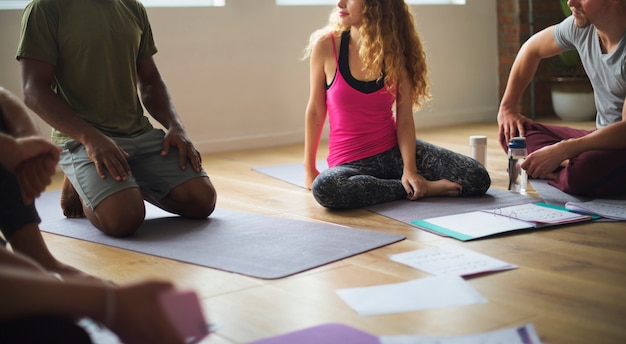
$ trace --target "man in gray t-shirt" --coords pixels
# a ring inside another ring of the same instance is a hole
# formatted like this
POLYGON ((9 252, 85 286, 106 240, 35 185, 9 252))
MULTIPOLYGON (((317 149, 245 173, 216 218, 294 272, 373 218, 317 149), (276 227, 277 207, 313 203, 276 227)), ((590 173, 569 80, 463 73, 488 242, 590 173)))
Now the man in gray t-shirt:
POLYGON ((505 150, 510 137, 525 136, 529 154, 522 166, 531 178, 550 179, 550 184, 568 193, 593 197, 605 197, 626 193, 626 126, 624 105, 626 98, 626 0, 601 1, 591 0, 584 2, 570 2, 573 14, 560 23, 536 33, 522 46, 513 65, 497 117, 500 143, 505 150), (597 111, 596 124, 598 129, 590 131, 560 126, 539 124, 515 111, 522 94, 534 75, 541 60, 571 49, 577 49, 594 90, 597 111))

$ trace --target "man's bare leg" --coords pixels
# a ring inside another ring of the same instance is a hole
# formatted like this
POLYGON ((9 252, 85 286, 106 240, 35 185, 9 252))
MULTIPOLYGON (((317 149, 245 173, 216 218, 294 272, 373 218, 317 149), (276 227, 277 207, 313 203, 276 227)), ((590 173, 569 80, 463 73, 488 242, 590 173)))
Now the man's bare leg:
POLYGON ((172 189, 166 197, 160 200, 156 200, 148 195, 144 195, 144 198, 151 203, 167 211, 189 218, 202 219, 208 217, 214 211, 216 204, 217 194, 215 189, 208 177, 199 177, 190 180, 172 189))
POLYGON ((97 205, 93 211, 83 207, 85 215, 96 228, 108 235, 116 237, 127 237, 133 235, 144 221, 146 211, 143 197, 139 188, 134 187, 122 190, 114 193, 103 200, 97 205))

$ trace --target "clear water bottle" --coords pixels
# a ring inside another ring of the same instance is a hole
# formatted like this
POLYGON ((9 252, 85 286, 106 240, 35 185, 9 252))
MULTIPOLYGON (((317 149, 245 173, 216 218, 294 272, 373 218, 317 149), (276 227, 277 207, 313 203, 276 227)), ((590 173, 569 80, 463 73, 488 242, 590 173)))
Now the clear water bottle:
POLYGON ((515 137, 510 139, 508 147, 508 178, 509 176, 508 190, 521 193, 525 193, 527 190, 528 177, 525 170, 521 168, 521 164, 522 164, 527 155, 526 141, 524 137, 515 137))

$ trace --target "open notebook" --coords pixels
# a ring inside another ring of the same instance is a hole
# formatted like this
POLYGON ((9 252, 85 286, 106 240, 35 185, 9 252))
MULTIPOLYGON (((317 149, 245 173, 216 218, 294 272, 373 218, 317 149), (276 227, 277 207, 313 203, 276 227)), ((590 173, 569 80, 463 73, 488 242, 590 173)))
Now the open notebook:
POLYGON ((500 208, 481 210, 466 213, 443 216, 413 221, 412 224, 424 229, 438 234, 455 238, 462 241, 466 241, 512 231, 571 223, 592 220, 593 216, 571 212, 564 208, 543 203, 527 203, 524 204, 500 208))

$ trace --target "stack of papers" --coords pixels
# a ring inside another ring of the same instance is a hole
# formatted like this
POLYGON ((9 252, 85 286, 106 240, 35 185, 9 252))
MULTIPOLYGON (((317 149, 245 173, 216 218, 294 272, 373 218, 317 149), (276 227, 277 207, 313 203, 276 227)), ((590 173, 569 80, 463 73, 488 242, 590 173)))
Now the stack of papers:
POLYGON ((438 234, 455 238, 462 241, 466 241, 516 230, 543 227, 592 220, 593 216, 571 212, 564 208, 542 203, 529 203, 506 207, 438 217, 428 219, 413 221, 411 223, 421 228, 438 234))
POLYGON ((568 209, 577 212, 587 214, 592 214, 601 216, 605 218, 616 220, 626 220, 626 200, 595 199, 595 200, 584 202, 567 202, 565 206, 568 209))

